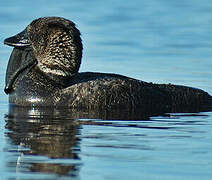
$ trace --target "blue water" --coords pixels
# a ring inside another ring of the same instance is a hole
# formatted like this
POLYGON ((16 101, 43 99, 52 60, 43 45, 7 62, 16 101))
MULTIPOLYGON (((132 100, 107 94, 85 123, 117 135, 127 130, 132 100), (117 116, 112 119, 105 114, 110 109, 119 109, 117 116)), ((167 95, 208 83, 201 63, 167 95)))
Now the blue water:
MULTIPOLYGON (((212 178, 212 112, 208 112, 193 114, 170 114, 165 117, 151 117, 147 120, 142 119, 136 120, 112 120, 108 118, 100 119, 82 118, 72 118, 68 115, 59 118, 53 113, 51 117, 46 117, 36 110, 31 110, 29 118, 16 117, 16 118, 8 117, 8 98, 3 92, 6 67, 12 49, 1 42, 0 47, 0 126, 0 179, 10 180, 59 179, 117 179, 126 180, 131 179, 166 180, 190 180, 208 180, 212 178), (85 125, 77 125, 80 120, 85 125)), ((33 19, 43 16, 62 16, 75 22, 81 31, 84 46, 83 61, 80 71, 114 72, 150 82, 181 84, 200 88, 212 94, 212 2, 208 0, 180 0, 176 1, 164 0, 142 0, 126 1, 120 0, 94 1, 58 1, 54 0, 50 1, 43 0, 31 1, 18 0, 20 1, 1 1, 0 6, 0 41, 23 30, 33 19)))

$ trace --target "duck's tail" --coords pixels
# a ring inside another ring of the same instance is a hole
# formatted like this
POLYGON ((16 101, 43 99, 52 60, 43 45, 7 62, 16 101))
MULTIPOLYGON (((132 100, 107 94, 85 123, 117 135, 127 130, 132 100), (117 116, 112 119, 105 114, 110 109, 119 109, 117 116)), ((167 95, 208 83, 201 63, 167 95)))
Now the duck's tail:
POLYGON ((212 96, 210 95, 206 92, 200 89, 183 86, 168 84, 159 84, 161 85, 157 85, 159 89, 165 93, 166 93, 169 98, 166 98, 170 100, 171 101, 166 103, 170 106, 170 111, 173 112, 193 112, 208 111, 212 111, 212 96))
POLYGON ((203 111, 212 111, 212 95, 211 97, 208 93, 208 96, 205 103, 204 102, 202 109, 203 107, 203 111))

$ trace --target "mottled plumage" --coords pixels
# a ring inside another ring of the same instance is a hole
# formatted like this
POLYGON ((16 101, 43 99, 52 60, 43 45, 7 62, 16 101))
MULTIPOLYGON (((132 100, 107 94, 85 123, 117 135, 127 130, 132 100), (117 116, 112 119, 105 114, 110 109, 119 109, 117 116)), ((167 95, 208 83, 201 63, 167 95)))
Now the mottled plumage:
POLYGON ((123 109, 141 111, 148 113, 175 112, 188 112, 212 110, 212 97, 207 93, 201 90, 193 88, 168 84, 154 84, 115 74, 97 73, 88 72, 82 73, 78 73, 81 61, 82 53, 82 45, 79 31, 72 22, 66 19, 57 17, 47 17, 34 20, 26 29, 22 34, 29 39, 23 43, 18 40, 16 36, 6 39, 5 43, 9 45, 15 46, 8 65, 6 80, 6 87, 5 91, 9 94, 9 102, 13 104, 24 106, 45 106, 64 107, 80 109, 98 109, 102 110, 119 109, 123 109))

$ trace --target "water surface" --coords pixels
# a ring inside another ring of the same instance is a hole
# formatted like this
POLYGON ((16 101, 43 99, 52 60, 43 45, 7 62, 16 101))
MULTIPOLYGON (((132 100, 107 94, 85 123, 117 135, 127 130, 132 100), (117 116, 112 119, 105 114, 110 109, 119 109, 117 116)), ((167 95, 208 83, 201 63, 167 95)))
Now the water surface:
MULTIPOLYGON (((60 111, 56 110, 24 109, 15 109, 8 106, 8 98, 3 92, 6 67, 12 49, 0 43, 0 86, 2 90, 0 94, 0 133, 0 175, 4 180, 63 179, 127 179, 159 179, 188 180, 211 179, 212 153, 212 112, 207 112, 184 114, 166 114, 165 116, 145 117, 135 114, 122 113, 122 117, 110 112, 98 112, 89 113, 60 111)), ((154 0, 138 0, 130 2, 116 1, 67 1, 44 1, 38 0, 33 3, 20 0, 18 2, 4 1, 0 3, 0 26, 1 32, 0 41, 23 30, 33 19, 43 16, 61 16, 74 21, 81 32, 84 45, 83 62, 79 71, 114 72, 150 82, 181 84, 200 88, 212 94, 212 75, 211 71, 212 63, 212 2, 208 0, 197 1, 193 0, 182 1, 154 0)))

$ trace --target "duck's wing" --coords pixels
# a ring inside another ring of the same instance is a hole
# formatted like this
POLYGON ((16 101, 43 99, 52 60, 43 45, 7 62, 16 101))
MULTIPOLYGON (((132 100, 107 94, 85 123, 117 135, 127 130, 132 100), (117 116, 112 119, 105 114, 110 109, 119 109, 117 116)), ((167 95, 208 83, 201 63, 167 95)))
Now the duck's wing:
POLYGON ((68 87, 64 89, 59 92, 58 98, 56 103, 61 106, 65 103, 71 108, 100 109, 130 109, 134 110, 136 109, 144 113, 153 112, 161 113, 166 111, 166 105, 162 106, 161 105, 167 99, 167 95, 161 91, 156 87, 152 84, 141 81, 123 76, 114 74, 98 73, 91 73, 80 73, 72 79, 72 84, 68 87))
POLYGON ((212 110, 212 98, 209 94, 202 90, 194 88, 183 86, 168 84, 157 84, 149 83, 142 81, 115 74, 99 73, 88 73, 80 73, 72 79, 72 84, 68 87, 60 91, 60 99, 61 100, 57 101, 62 103, 67 102, 68 106, 73 107, 113 109, 116 108, 120 109, 121 108, 129 109, 141 111, 152 114, 156 113, 169 112, 194 112, 212 110))

